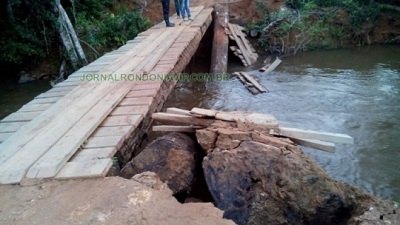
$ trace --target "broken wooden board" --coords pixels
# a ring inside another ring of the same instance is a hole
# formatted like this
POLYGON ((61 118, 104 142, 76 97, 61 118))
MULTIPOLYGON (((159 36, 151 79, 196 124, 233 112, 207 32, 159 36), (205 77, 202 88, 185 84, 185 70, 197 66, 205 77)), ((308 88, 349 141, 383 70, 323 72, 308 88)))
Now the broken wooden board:
POLYGON ((182 115, 191 116, 191 114, 189 110, 186 110, 173 107, 169 107, 171 108, 167 108, 166 112, 172 114, 177 114, 182 115))
POLYGON ((306 147, 310 147, 316 149, 322 150, 328 152, 334 153, 335 151, 335 145, 334 143, 317 140, 309 139, 303 139, 291 138, 294 142, 300 145, 302 145, 306 147))
POLYGON ((167 113, 152 113, 152 118, 157 121, 173 123, 182 124, 194 125, 206 127, 210 125, 215 121, 211 119, 195 118, 197 117, 183 115, 167 113))
POLYGON ((282 127, 280 125, 279 130, 279 135, 285 136, 290 138, 301 139, 307 139, 324 141, 328 142, 341 143, 352 144, 354 143, 354 139, 350 136, 346 134, 330 133, 326 132, 322 132, 309 130, 305 130, 296 128, 282 127))
POLYGON ((280 64, 283 61, 278 58, 271 64, 269 64, 261 68, 260 67, 260 72, 264 73, 262 74, 267 74, 271 72, 277 68, 280 64))
POLYGON ((243 28, 238 25, 230 23, 228 23, 229 33, 230 33, 229 37, 234 41, 235 41, 238 47, 233 46, 231 47, 230 48, 236 56, 238 56, 246 67, 250 65, 251 65, 257 61, 258 55, 255 50, 251 45, 249 41, 246 38, 244 33, 243 32, 243 28))
POLYGON ((246 80, 253 84, 255 88, 256 87, 259 91, 259 92, 263 93, 267 92, 267 89, 264 87, 250 75, 248 73, 244 72, 240 72, 246 80))
POLYGON ((268 90, 263 86, 249 74, 245 72, 236 72, 234 73, 233 73, 249 91, 254 95, 268 92, 268 90))

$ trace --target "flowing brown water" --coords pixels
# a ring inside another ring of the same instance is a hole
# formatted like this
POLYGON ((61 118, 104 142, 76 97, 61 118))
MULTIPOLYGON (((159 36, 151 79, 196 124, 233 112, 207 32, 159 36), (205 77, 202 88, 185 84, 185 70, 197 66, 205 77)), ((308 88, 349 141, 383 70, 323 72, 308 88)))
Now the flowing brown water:
MULTIPOLYGON (((313 158, 331 175, 335 178, 361 187, 371 193, 384 197, 400 201, 400 142, 396 139, 400 137, 400 46, 374 46, 347 50, 319 51, 304 53, 285 59, 279 68, 270 75, 262 75, 255 73, 261 83, 269 89, 270 93, 254 96, 249 93, 239 81, 233 78, 227 81, 214 81, 202 83, 179 83, 167 101, 166 107, 171 106, 189 109, 194 106, 224 110, 245 110, 272 114, 280 120, 282 124, 294 127, 331 132, 346 133, 354 137, 355 145, 346 145, 338 144, 334 154, 307 148, 303 148, 307 154, 313 158)), ((229 71, 244 70, 234 59, 229 71)), ((257 64, 254 68, 259 68, 257 64)))

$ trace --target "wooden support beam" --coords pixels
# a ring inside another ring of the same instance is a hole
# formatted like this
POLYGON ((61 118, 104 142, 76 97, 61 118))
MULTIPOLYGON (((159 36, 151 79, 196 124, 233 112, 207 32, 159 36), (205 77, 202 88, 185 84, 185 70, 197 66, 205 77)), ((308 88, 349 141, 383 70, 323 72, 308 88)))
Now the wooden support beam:
POLYGON ((199 126, 177 126, 165 125, 162 125, 158 126, 154 126, 152 127, 152 131, 159 132, 183 132, 192 133, 196 132, 196 129, 200 129, 203 127, 199 126))
POLYGON ((153 119, 159 121, 163 122, 167 122, 179 124, 194 125, 202 126, 206 127, 210 125, 215 122, 213 119, 205 119, 182 115, 166 113, 153 113, 152 116, 153 119))
POLYGON ((212 49, 211 62, 210 73, 215 74, 221 74, 227 72, 228 52, 229 42, 229 38, 225 31, 229 19, 227 5, 216 4, 214 8, 214 14, 213 12, 214 22, 214 32, 212 49))

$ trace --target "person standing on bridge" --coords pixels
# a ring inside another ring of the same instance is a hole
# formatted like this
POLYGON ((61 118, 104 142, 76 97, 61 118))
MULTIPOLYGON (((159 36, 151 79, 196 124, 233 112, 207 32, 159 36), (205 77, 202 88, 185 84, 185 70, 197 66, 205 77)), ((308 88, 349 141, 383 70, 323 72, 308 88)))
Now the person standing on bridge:
POLYGON ((163 16, 167 27, 174 27, 175 25, 174 23, 170 22, 169 18, 169 14, 170 0, 161 0, 163 11, 163 16))
POLYGON ((184 21, 192 20, 191 16, 190 7, 189 9, 190 4, 190 0, 181 0, 181 15, 184 21), (187 12, 187 18, 185 15, 187 12))
POLYGON ((179 19, 181 14, 181 0, 175 0, 175 8, 177 16, 177 19, 179 19))

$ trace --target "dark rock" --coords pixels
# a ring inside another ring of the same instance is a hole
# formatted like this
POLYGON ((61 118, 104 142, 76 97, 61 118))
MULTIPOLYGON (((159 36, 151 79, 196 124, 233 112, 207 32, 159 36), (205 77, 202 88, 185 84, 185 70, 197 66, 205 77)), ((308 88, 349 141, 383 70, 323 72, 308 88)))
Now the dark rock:
POLYGON ((252 141, 242 141, 237 148, 226 150, 215 150, 209 153, 203 162, 204 173, 210 191, 218 208, 225 211, 224 217, 234 220, 237 224, 264 224, 273 225, 284 224, 299 225, 312 224, 331 225, 346 224, 353 212, 366 210, 368 204, 373 198, 353 188, 333 180, 298 148, 281 148, 282 143, 277 140, 278 147, 252 141), (363 199, 363 204, 359 204, 358 199, 363 199))
POLYGON ((163 182, 167 183, 170 189, 175 193, 189 190, 190 186, 194 180, 194 175, 196 164, 196 152, 194 140, 185 134, 177 133, 172 133, 156 139, 152 142, 140 153, 124 166, 121 172, 124 177, 129 178, 136 174, 137 174, 147 171, 155 172, 163 182))

